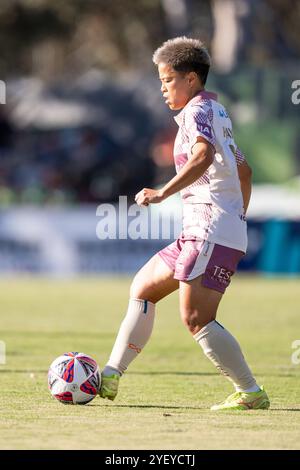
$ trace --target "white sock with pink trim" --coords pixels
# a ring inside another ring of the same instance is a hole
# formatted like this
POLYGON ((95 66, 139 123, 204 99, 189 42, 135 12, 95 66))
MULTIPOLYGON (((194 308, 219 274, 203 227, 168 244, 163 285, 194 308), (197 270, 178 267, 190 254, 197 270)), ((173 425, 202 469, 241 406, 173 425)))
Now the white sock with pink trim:
POLYGON ((104 370, 108 370, 108 368, 114 369, 121 374, 123 374, 130 364, 143 349, 150 337, 153 329, 155 314, 155 304, 149 301, 140 299, 130 299, 126 315, 121 325, 108 362, 104 370))

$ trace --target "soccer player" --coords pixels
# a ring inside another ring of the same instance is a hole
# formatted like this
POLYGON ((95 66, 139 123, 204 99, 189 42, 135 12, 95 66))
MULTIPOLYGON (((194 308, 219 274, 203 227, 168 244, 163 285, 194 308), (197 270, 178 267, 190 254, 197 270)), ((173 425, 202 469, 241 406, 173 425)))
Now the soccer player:
POLYGON ((231 121, 225 109, 217 100, 217 95, 204 89, 211 61, 208 52, 200 40, 180 37, 167 41, 154 52, 153 59, 158 69, 162 95, 171 110, 180 111, 175 117, 178 127, 174 148, 174 157, 177 174, 160 190, 144 188, 135 197, 137 204, 143 206, 159 203, 180 190, 183 203, 183 226, 181 235, 178 239, 152 257, 135 276, 131 285, 128 309, 119 331, 108 362, 103 371, 100 396, 112 400, 116 397, 120 378, 133 360, 142 350, 150 337, 154 321, 156 304, 163 298, 179 288, 180 313, 183 322, 205 354, 222 374, 232 382, 236 391, 221 403, 213 406, 212 410, 244 410, 269 408, 270 402, 264 389, 259 387, 248 366, 237 341, 224 326, 216 321, 217 308, 240 260, 244 255, 247 247, 247 230, 245 217, 251 194, 251 170, 243 155, 234 142, 231 121))

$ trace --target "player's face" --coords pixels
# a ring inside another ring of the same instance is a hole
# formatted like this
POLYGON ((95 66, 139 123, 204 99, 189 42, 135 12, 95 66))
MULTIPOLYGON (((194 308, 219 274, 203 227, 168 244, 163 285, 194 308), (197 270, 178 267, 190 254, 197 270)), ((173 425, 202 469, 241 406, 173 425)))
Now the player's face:
POLYGON ((191 98, 192 94, 191 83, 190 79, 189 74, 183 74, 174 70, 170 65, 161 62, 158 66, 159 77, 161 82, 161 90, 166 103, 170 109, 175 110, 179 110, 183 108, 191 98))

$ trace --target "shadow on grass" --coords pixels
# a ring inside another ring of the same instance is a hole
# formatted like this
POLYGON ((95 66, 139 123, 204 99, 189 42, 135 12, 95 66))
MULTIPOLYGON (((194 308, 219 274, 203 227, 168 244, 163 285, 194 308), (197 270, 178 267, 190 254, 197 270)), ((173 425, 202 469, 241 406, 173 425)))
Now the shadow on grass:
MULTIPOLYGON (((150 405, 132 405, 104 404, 90 403, 89 406, 111 408, 119 408, 154 409, 178 410, 203 410, 210 411, 209 407, 203 406, 188 406, 182 405, 183 406, 150 405)), ((260 413, 265 412, 269 413, 275 411, 296 412, 300 412, 300 408, 271 408, 268 410, 249 410, 252 411, 257 411, 260 413)), ((222 414, 227 414, 231 413, 231 414, 239 416, 241 412, 237 411, 233 411, 227 410, 222 412, 222 414)))
MULTIPOLYGON (((148 376, 159 375, 157 376, 164 375, 168 375, 195 376, 218 376, 219 374, 220 373, 206 372, 192 372, 172 371, 155 371, 151 372, 129 372, 125 374, 128 375, 132 375, 130 376, 139 375, 143 375, 148 376)), ((43 369, 1 369, 0 367, 0 374, 11 373, 40 373, 47 374, 48 371, 43 369)))
MULTIPOLYGON (((188 410, 190 409, 195 410, 206 409, 208 408, 197 406, 184 406, 186 405, 179 406, 173 405, 175 406, 159 405, 120 405, 115 404, 114 403, 113 408, 135 408, 158 409, 179 410, 188 410)), ((104 404, 91 403, 93 404, 89 404, 89 406, 101 407, 112 408, 112 405, 108 404, 104 404)))
POLYGON ((297 411, 295 412, 300 412, 300 408, 289 408, 279 407, 281 408, 277 407, 272 407, 268 410, 271 411, 286 411, 293 412, 297 411))
POLYGON ((148 376, 156 375, 160 376, 161 375, 165 375, 194 376, 217 376, 221 375, 217 372, 199 372, 179 371, 156 371, 142 372, 136 371, 138 372, 127 372, 126 375, 143 375, 148 376))

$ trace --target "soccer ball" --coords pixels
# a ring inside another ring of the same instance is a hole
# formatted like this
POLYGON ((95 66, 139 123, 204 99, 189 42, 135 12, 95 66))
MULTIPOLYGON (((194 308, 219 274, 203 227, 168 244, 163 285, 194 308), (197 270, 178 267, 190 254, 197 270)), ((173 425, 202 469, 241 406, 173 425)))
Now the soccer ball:
POLYGON ((94 359, 84 353, 72 352, 68 352, 55 359, 50 366, 48 374, 48 384, 51 395, 63 404, 85 404, 94 399, 97 394, 100 387, 101 379, 100 371, 98 365, 94 359))

